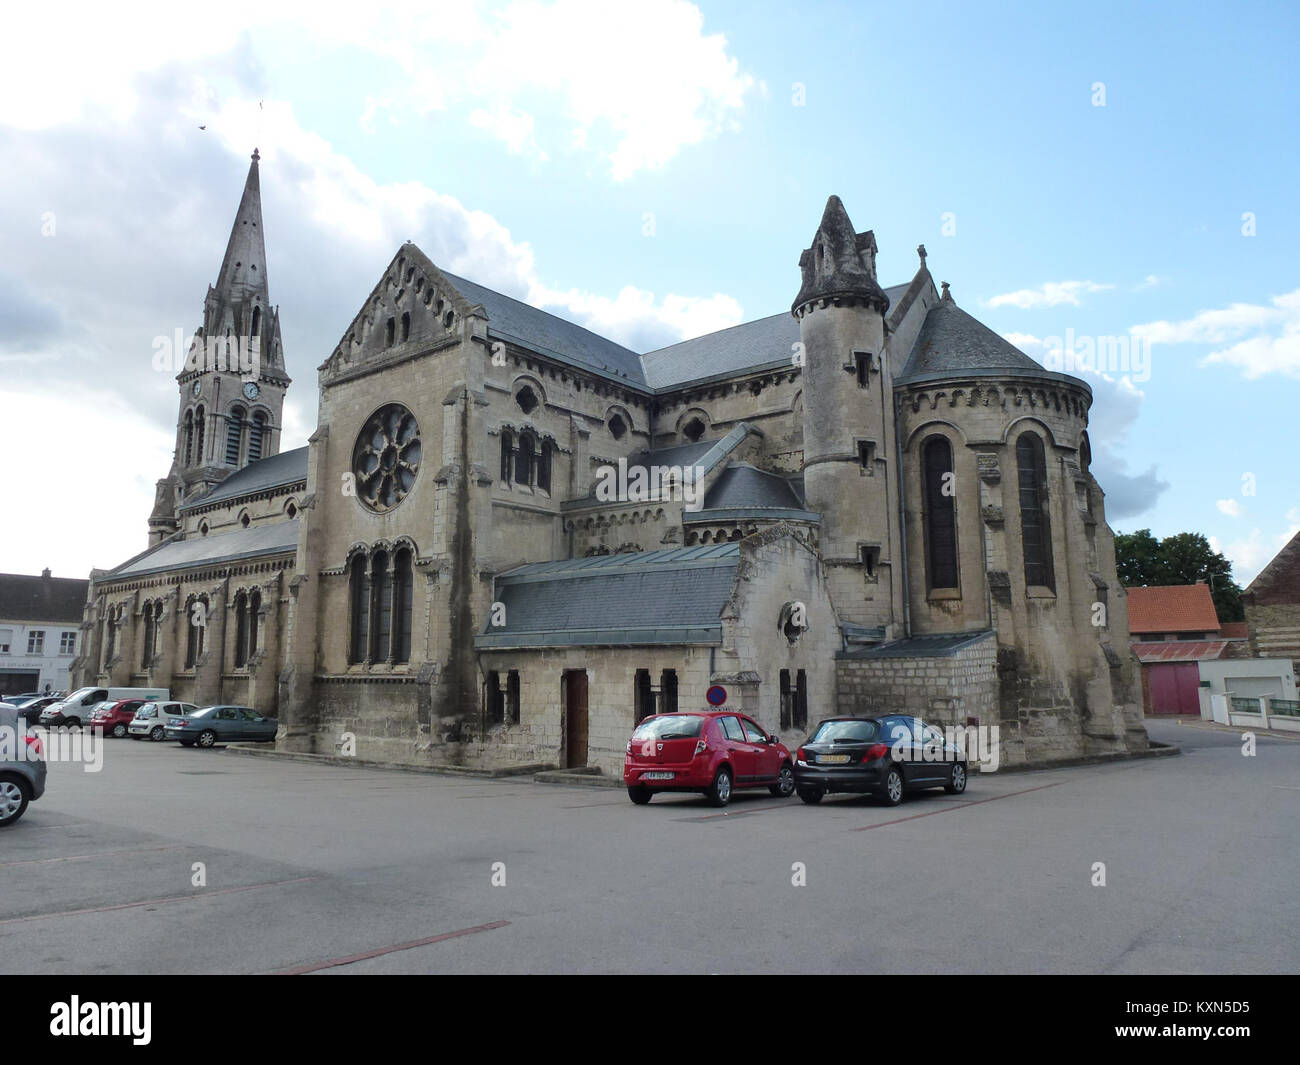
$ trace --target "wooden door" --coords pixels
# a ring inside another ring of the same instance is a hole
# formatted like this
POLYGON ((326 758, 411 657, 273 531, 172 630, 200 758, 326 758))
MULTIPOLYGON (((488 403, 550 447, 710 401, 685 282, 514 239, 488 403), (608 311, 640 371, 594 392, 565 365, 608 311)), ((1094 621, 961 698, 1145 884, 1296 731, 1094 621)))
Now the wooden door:
POLYGON ((565 704, 565 763, 567 768, 586 767, 588 754, 588 678, 585 670, 570 670, 564 672, 565 704))
POLYGON ((1198 689, 1199 685, 1199 668, 1196 662, 1183 663, 1163 663, 1149 667, 1150 679, 1151 710, 1152 714, 1191 716, 1199 717, 1200 713, 1198 689))

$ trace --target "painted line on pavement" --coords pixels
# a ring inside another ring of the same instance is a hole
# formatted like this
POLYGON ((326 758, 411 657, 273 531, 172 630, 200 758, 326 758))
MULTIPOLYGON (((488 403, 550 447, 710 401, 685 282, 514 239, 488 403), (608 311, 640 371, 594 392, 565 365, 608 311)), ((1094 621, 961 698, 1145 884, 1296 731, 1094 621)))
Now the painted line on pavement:
POLYGON ((0 926, 49 919, 107 912, 175 902, 200 900, 214 896, 288 885, 326 879, 322 876, 307 876, 278 881, 274 881, 226 888, 204 889, 199 893, 152 898, 133 902, 97 907, 30 915, 0 920, 0 926))
POLYGON ((920 818, 959 811, 970 807, 1059 786, 1067 782, 1060 781, 978 800, 969 801, 942 809, 933 810, 888 821, 856 828, 851 831, 860 832, 902 823, 920 818))
POLYGON ((468 935, 492 930, 508 926, 512 922, 506 921, 496 921, 485 924, 471 927, 416 940, 346 956, 277 971, 279 975, 297 975, 313 973, 329 968, 346 965, 390 954, 433 944, 468 935))

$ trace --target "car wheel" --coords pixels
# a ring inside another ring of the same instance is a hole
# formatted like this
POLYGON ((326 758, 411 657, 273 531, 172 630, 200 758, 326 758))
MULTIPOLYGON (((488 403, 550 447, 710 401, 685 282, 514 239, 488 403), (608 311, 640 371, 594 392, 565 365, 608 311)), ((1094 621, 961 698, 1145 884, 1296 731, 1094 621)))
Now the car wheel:
POLYGON ((904 780, 901 772, 896 766, 890 768, 887 773, 882 798, 887 805, 894 806, 898 805, 902 800, 904 791, 904 780))
POLYGON ((805 804, 814 805, 820 803, 825 793, 820 788, 806 787, 797 789, 799 797, 805 804))
POLYGON ((650 788, 638 785, 629 785, 627 789, 630 798, 632 802, 638 805, 643 805, 650 802, 653 793, 650 788))
POLYGON ((161 726, 155 726, 150 730, 149 735, 150 740, 154 742, 161 742, 165 740, 165 729, 161 726))
POLYGON ((72 718, 66 720, 64 723, 67 727, 78 728, 82 725, 78 718, 72 718))
POLYGON ((121 723, 117 723, 111 731, 111 735, 116 738, 122 738, 126 736, 127 732, 126 726, 121 723))
POLYGON ((964 764, 957 762, 952 767, 949 780, 945 785, 945 791, 950 794, 961 794, 966 790, 967 782, 967 770, 964 764))
POLYGON ((781 768, 778 778, 778 782, 770 787, 770 792, 773 796, 785 798, 790 796, 794 791, 794 777, 792 768, 789 764, 785 764, 781 768))
POLYGON ((721 767, 716 773, 713 782, 706 795, 712 805, 720 807, 726 806, 731 799, 733 782, 731 771, 725 767, 721 767))
POLYGON ((9 825, 17 821, 24 814, 29 802, 28 786, 25 780, 15 775, 2 775, 0 779, 0 828, 9 825))
POLYGON ((208 729, 201 732, 197 738, 197 745, 203 748, 211 748, 216 741, 217 737, 215 731, 208 729))

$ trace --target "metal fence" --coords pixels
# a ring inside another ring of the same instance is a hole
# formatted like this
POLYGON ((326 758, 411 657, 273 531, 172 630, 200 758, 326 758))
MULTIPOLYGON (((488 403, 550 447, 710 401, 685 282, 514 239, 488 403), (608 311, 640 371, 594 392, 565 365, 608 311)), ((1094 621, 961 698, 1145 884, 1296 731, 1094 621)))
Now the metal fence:
POLYGON ((1270 713, 1275 714, 1289 716, 1300 717, 1300 701, 1272 698, 1270 701, 1270 713))

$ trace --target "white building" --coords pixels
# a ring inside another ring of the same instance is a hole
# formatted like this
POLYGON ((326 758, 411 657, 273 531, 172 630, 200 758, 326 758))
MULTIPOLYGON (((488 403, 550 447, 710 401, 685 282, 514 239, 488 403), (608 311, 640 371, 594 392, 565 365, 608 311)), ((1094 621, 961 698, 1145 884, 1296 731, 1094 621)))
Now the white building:
POLYGON ((70 666, 78 650, 77 644, 89 581, 85 579, 54 578, 48 568, 40 576, 0 573, 0 695, 14 695, 25 692, 68 690, 70 666))

